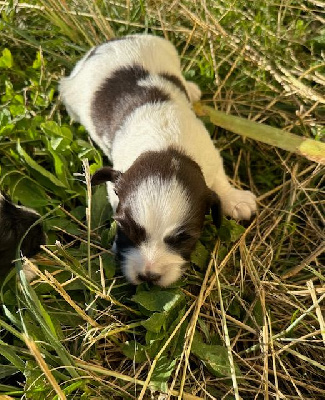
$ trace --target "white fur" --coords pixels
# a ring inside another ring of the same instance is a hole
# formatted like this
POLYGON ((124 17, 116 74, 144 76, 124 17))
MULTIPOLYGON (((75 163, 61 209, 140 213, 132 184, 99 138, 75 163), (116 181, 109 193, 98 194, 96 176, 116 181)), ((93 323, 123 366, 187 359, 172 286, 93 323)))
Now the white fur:
POLYGON ((148 271, 161 274, 160 280, 156 282, 159 286, 166 287, 179 279, 182 273, 182 267, 185 266, 186 262, 180 255, 171 252, 166 248, 159 246, 155 247, 149 246, 145 241, 139 248, 135 248, 125 251, 123 255, 128 262, 122 265, 123 271, 128 280, 133 284, 137 284, 141 283, 137 276, 148 271))
POLYGON ((150 176, 144 180, 130 196, 129 200, 132 211, 132 216, 135 222, 141 226, 145 227, 147 234, 152 238, 157 240, 170 234, 181 224, 190 212, 189 205, 189 195, 176 178, 169 180, 164 180, 158 177, 150 176), (163 215, 165 219, 157 218, 157 215, 163 215))
POLYGON ((158 282, 160 286, 167 286, 178 279, 182 272, 182 267, 186 262, 181 256, 169 250, 163 239, 172 234, 182 223, 186 217, 191 211, 189 207, 188 193, 176 179, 165 181, 151 176, 140 184, 136 191, 131 194, 130 204, 134 221, 139 225, 145 227, 148 239, 139 246, 131 250, 124 251, 125 262, 122 266, 125 274, 131 282, 136 284, 140 282, 137 278, 138 274, 144 275, 148 272, 159 274, 161 278, 158 282), (157 217, 157 215, 164 215, 163 219, 157 217))

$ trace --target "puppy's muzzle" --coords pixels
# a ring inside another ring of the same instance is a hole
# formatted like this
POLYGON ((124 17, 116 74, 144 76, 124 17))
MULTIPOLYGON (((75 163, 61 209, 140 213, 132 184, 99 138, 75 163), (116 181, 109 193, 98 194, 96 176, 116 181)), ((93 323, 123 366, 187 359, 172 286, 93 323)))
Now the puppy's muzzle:
POLYGON ((142 282, 156 283, 160 280, 161 276, 161 274, 152 272, 147 271, 149 272, 142 273, 137 275, 138 280, 142 282))

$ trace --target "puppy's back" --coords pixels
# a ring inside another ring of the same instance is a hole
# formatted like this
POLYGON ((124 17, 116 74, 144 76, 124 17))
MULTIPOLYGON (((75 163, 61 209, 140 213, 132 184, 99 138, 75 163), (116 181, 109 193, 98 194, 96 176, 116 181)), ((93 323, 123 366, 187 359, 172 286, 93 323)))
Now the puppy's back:
MULTIPOLYGON (((134 85, 157 87, 161 92, 163 84, 176 84, 185 92, 185 81, 181 73, 179 57, 175 48, 171 43, 164 39, 150 35, 133 35, 111 40, 90 50, 77 64, 69 76, 60 81, 60 91, 61 97, 71 117, 75 120, 83 124, 92 137, 103 149, 107 155, 110 151, 110 142, 109 138, 102 140, 102 130, 107 128, 98 129, 98 110, 101 117, 110 113, 109 103, 114 104, 121 102, 118 106, 127 115, 128 102, 134 92, 134 85), (112 91, 112 85, 104 85, 109 80, 115 80, 112 91), (95 95, 104 89, 104 92, 99 100, 95 95), (131 94, 121 100, 121 93, 131 94), (164 77, 165 81, 160 80, 164 77), (104 108, 104 112, 100 111, 104 108)), ((164 96, 153 94, 144 96, 142 103, 151 101, 154 103, 161 100, 164 96)))

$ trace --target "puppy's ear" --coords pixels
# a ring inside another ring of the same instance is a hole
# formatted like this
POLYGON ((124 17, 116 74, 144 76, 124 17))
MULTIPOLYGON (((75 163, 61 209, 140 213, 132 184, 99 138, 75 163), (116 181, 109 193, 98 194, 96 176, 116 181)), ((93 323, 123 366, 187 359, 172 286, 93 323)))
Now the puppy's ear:
POLYGON ((120 176, 121 176, 121 172, 117 171, 110 167, 104 167, 99 169, 98 169, 91 178, 91 185, 94 186, 104 183, 108 181, 115 183, 120 176))
POLYGON ((46 244, 46 236, 43 230, 42 224, 38 224, 31 228, 24 239, 22 243, 21 249, 24 255, 28 257, 31 257, 37 254, 40 250, 40 246, 46 244))
POLYGON ((211 210, 211 214, 214 225, 218 228, 220 228, 222 221, 222 211, 221 202, 219 197, 214 191, 210 190, 209 197, 209 209, 211 210))

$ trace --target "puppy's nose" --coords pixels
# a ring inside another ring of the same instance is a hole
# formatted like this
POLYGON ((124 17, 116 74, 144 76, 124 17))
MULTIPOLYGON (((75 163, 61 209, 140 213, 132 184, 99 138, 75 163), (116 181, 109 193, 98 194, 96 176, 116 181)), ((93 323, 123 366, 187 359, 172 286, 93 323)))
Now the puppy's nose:
POLYGON ((158 273, 148 271, 142 274, 138 274, 138 279, 143 282, 150 282, 154 283, 158 281, 161 277, 162 276, 158 273))

